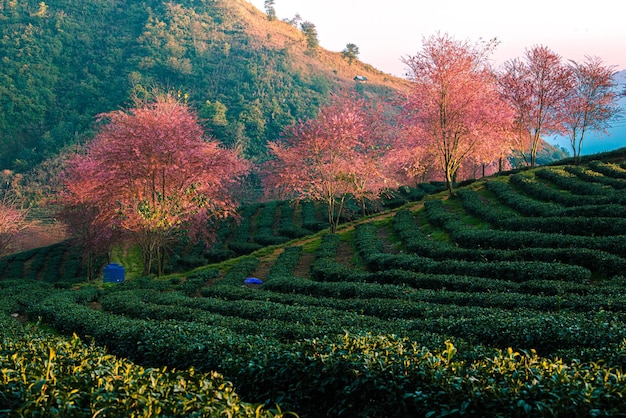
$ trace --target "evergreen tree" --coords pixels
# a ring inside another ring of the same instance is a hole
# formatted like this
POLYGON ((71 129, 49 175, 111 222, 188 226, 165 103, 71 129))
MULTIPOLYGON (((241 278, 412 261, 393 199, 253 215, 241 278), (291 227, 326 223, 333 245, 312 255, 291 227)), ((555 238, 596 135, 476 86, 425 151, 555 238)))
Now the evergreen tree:
POLYGON ((310 51, 314 51, 319 45, 318 36, 316 26, 312 22, 308 21, 301 22, 301 30, 306 38, 307 47, 310 51))
POLYGON ((277 18, 276 13, 274 6, 274 0, 265 0, 264 4, 267 17, 269 21, 273 21, 277 18))
POLYGON ((359 54, 359 50, 358 46, 352 43, 348 43, 342 53, 343 58, 348 60, 349 64, 351 65, 355 59, 357 59, 359 54))

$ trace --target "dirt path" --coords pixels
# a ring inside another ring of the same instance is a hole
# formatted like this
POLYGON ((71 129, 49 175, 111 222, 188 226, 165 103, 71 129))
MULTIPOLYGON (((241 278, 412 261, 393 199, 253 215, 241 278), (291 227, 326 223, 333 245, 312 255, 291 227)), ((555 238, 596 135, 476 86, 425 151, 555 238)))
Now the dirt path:
MULTIPOLYGON (((401 209, 395 209, 390 211, 340 225, 337 231, 337 234, 345 233, 355 229, 359 225, 366 223, 379 221, 395 215, 401 209)), ((271 267, 276 259, 284 250, 284 248, 278 248, 273 252, 260 258, 260 264, 255 273, 255 277, 265 280, 271 267)), ((301 258, 294 272, 297 277, 307 278, 310 266, 314 259, 314 254, 304 253, 301 258)), ((294 241, 289 242, 287 246, 302 246, 320 239, 320 236, 313 236, 294 241)), ((352 266, 352 259, 353 253, 350 248, 349 254, 344 246, 342 250, 342 263, 348 266, 352 266)), ((402 208, 409 208, 412 210, 420 209, 424 205, 423 200, 419 202, 414 202, 402 208)))

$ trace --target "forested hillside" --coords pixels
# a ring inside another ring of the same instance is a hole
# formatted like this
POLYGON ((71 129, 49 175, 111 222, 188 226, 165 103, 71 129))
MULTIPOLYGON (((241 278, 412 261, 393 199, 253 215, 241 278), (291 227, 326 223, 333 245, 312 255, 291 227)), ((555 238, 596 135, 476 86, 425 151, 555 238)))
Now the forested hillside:
POLYGON ((297 28, 283 21, 269 21, 266 16, 244 0, 233 0, 164 2, 157 0, 134 2, 123 0, 52 0, 47 2, 3 0, 0 6, 0 167, 23 171, 56 153, 61 148, 90 138, 95 114, 125 107, 133 94, 140 95, 156 87, 180 92, 204 120, 206 129, 224 144, 239 147, 247 157, 259 157, 268 139, 276 138, 284 127, 295 120, 312 115, 330 92, 342 88, 357 89, 376 95, 384 95, 402 86, 404 81, 384 74, 358 61, 349 62, 339 54, 308 46, 305 35, 297 28), (367 76, 367 83, 355 83, 355 75, 367 76))

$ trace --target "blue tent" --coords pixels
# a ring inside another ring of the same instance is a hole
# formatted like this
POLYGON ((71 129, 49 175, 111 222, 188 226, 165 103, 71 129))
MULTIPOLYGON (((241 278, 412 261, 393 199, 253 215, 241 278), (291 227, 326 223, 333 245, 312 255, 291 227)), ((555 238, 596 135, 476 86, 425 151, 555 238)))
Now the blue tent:
POLYGON ((257 285, 263 284, 262 280, 261 280, 257 278, 249 277, 250 278, 246 278, 244 281, 245 284, 259 284, 257 285))

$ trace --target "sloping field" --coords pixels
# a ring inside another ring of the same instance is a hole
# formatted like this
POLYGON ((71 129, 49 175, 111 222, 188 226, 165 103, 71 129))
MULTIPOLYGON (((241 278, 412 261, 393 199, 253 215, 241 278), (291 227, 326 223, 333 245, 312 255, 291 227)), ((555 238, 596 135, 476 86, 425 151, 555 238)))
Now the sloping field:
MULTIPOLYGON (((286 204, 262 204, 243 223, 221 236, 224 250, 234 251, 235 234, 249 235, 239 241, 274 246, 164 279, 139 278, 107 288, 90 283, 67 290, 40 280, 18 285, 13 281, 0 282, 5 292, 3 310, 50 326, 65 336, 75 334, 145 367, 193 368, 203 372, 217 371, 230 380, 245 401, 280 405, 305 417, 342 416, 376 417, 465 415, 484 416, 593 416, 626 414, 626 378, 622 373, 626 357, 626 164, 591 161, 582 166, 545 167, 480 181, 459 189, 456 197, 433 194, 377 216, 350 223, 334 235, 320 233, 308 237, 292 231, 289 243, 270 242, 287 215, 286 204), (246 277, 259 277, 264 283, 260 286, 243 285, 246 277), (253 241, 262 227, 268 242, 253 241)), ((298 220, 291 231, 303 229, 300 209, 287 217, 298 220)))

